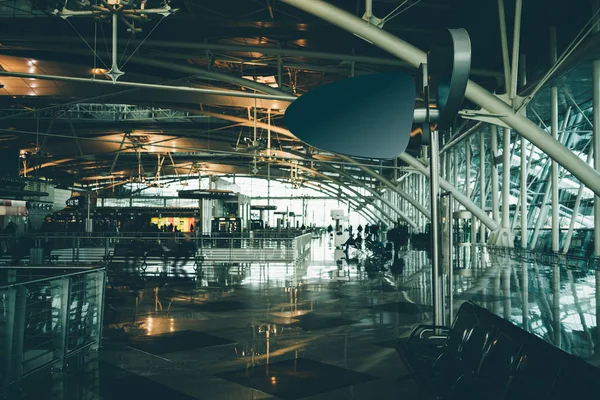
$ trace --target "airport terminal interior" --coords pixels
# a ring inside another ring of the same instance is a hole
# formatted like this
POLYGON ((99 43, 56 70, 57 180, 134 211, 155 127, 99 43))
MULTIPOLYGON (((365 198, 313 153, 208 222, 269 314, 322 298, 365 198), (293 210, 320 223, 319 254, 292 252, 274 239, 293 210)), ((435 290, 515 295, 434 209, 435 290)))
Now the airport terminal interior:
POLYGON ((531 399, 599 398, 600 389, 600 0, 515 0, 0 0, 0 399, 96 400, 145 399, 531 399))

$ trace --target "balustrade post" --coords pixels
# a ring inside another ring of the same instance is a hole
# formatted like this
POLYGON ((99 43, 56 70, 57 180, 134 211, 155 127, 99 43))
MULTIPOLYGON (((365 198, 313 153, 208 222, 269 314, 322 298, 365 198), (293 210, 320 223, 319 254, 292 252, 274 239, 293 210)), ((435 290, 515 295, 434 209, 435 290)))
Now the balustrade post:
POLYGON ((7 308, 6 311, 6 317, 5 334, 3 346, 3 354, 5 354, 2 366, 4 378, 3 381, 3 391, 2 395, 7 398, 8 396, 8 387, 11 380, 16 374, 13 366, 14 362, 13 353, 13 339, 15 331, 15 322, 17 295, 17 290, 13 288, 9 288, 6 293, 5 302, 7 308))
POLYGON ((96 322, 97 326, 96 329, 95 342, 97 342, 90 347, 94 350, 99 350, 101 346, 103 325, 104 305, 106 277, 106 270, 101 270, 96 272, 96 279, 97 283, 96 290, 96 309, 97 315, 96 322))
POLYGON ((58 296, 59 294, 60 300, 59 315, 57 328, 58 332, 54 337, 55 343, 55 352, 54 356, 57 361, 57 365, 53 370, 63 371, 67 365, 68 342, 69 334, 69 321, 70 305, 71 279, 69 278, 62 278, 60 282, 58 296))

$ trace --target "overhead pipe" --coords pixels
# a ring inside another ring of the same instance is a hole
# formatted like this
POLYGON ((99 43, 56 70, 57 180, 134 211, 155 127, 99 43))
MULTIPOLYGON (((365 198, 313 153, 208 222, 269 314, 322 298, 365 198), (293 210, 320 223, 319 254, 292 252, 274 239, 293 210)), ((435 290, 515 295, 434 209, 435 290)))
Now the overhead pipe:
POLYGON ((0 71, 0 76, 15 77, 27 79, 37 79, 44 80, 68 82, 87 83, 112 86, 118 86, 131 87, 145 89, 153 89, 190 92, 245 98, 273 100, 290 102, 296 100, 295 96, 286 95, 268 94, 221 90, 199 88, 186 86, 174 86, 159 84, 136 82, 116 81, 112 81, 101 79, 97 79, 52 75, 6 71, 0 71))
MULTIPOLYGON (((393 210, 398 215, 405 220, 412 226, 416 228, 416 223, 408 216, 374 190, 367 185, 363 185, 362 187, 369 192, 376 198, 381 201, 393 210)), ((349 174, 341 169, 337 169, 327 164, 321 164, 323 168, 336 173, 339 175, 343 176, 350 180, 355 184, 360 187, 361 183, 349 174)), ((362 166, 353 159, 346 156, 338 156, 341 158, 360 168, 364 168, 365 172, 373 170, 362 166)), ((306 157, 306 155, 295 151, 289 151, 292 154, 305 157, 305 159, 312 161, 319 161, 316 159, 312 159, 312 157, 306 157)), ((378 178, 380 175, 375 174, 374 177, 378 178)), ((309 170, 313 171, 315 170, 311 169, 309 170)))
MULTIPOLYGON (((570 172, 581 181, 597 195, 600 195, 600 173, 587 164, 555 139, 548 136, 544 131, 531 121, 515 112, 511 107, 473 81, 468 81, 465 97, 493 115, 498 115, 498 119, 523 136, 570 172)), ((322 0, 280 0, 283 2, 326 20, 361 37, 388 52, 404 60, 416 68, 426 61, 426 53, 402 40, 390 33, 368 24, 359 18, 345 11, 322 0)))
MULTIPOLYGON (((208 50, 215 52, 224 52, 229 51, 233 52, 256 53, 277 57, 291 57, 314 58, 324 60, 330 60, 342 62, 354 62, 359 64, 389 66, 399 68, 412 68, 410 64, 396 58, 377 57, 325 52, 311 51, 286 48, 259 46, 251 46, 228 44, 171 41, 149 40, 144 42, 144 46, 149 48, 153 47, 173 49, 174 48, 193 51, 208 50)), ((51 36, 44 36, 40 37, 28 37, 26 42, 45 43, 81 43, 80 38, 53 37, 51 36)), ((471 69, 471 76, 502 78, 502 72, 479 69, 471 69)), ((24 41, 23 36, 17 37, 3 37, 3 43, 6 48, 9 43, 24 41)), ((128 40, 122 39, 117 42, 125 46, 129 41, 131 46, 143 42, 140 40, 128 40)), ((89 42, 93 42, 93 37, 85 38, 89 42)), ((134 61, 133 57, 130 62, 134 61)))

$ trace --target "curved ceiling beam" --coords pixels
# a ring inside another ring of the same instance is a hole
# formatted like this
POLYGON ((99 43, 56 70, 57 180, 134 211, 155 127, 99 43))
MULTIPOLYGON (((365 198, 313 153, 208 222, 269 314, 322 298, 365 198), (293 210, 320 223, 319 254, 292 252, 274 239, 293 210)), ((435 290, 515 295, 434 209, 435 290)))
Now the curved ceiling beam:
MULTIPOLYGON (((195 76, 200 76, 222 82, 225 82, 263 93, 281 97, 280 101, 288 101, 288 99, 298 97, 280 89, 271 87, 271 86, 221 72, 210 71, 196 66, 187 65, 138 56, 130 58, 129 63, 165 69, 195 76)), ((89 51, 82 49, 72 47, 44 46, 37 50, 51 52, 55 55, 57 54, 72 55, 88 55, 89 51)), ((108 54, 100 50, 96 53, 108 56, 108 54)), ((12 51, 19 54, 24 51, 12 51)), ((31 56, 31 50, 27 53, 31 56)))
MULTIPOLYGON (((332 177, 328 176, 317 170, 312 169, 307 167, 295 164, 284 161, 278 161, 277 164, 286 165, 292 167, 296 167, 300 169, 304 170, 314 175, 318 176, 322 178, 326 181, 329 181, 342 186, 353 193, 357 196, 366 200, 364 195, 359 192, 350 186, 339 180, 336 180, 332 177)), ((392 217, 381 208, 373 202, 370 203, 376 208, 384 215, 391 221, 395 221, 392 217)), ((416 225, 413 221, 408 220, 406 221, 412 224, 416 225)))
POLYGON ((138 57, 132 57, 130 62, 147 66, 147 65, 171 70, 181 72, 192 75, 196 75, 212 79, 223 82, 227 82, 233 84, 250 89, 256 90, 268 94, 279 96, 292 96, 288 92, 246 79, 219 72, 209 71, 205 69, 193 66, 179 64, 152 58, 138 57))
MULTIPOLYGON (((377 216, 374 210, 364 207, 363 208, 359 201, 349 196, 346 200, 352 204, 357 212, 363 211, 369 215, 362 214, 368 220, 373 218, 375 221, 382 218, 388 218, 391 222, 392 220, 389 215, 386 214, 381 216, 377 216), (358 210, 361 206, 363 210, 358 210)), ((331 183, 320 182, 324 189, 328 189, 333 197, 339 198, 339 194, 337 188, 333 187, 331 183)), ((381 209, 374 205, 377 211, 382 212, 381 209)), ((367 199, 361 197, 366 203, 370 204, 367 199)), ((310 182, 306 183, 313 186, 317 184, 310 182)))
MULTIPOLYGON (((355 210, 363 215, 368 220, 376 221, 387 217, 382 215, 378 216, 375 211, 367 207, 371 204, 365 199, 364 199, 367 206, 363 205, 357 199, 349 198, 348 197, 348 201, 352 203, 355 207, 355 210)), ((338 193, 335 187, 333 187, 328 184, 321 182, 324 188, 331 191, 332 195, 336 197, 339 197, 338 193)), ((390 222, 394 220, 389 219, 390 222)), ((313 186, 315 184, 311 183, 313 186)))
POLYGON ((356 185, 363 188, 368 191, 377 199, 389 207, 400 217, 410 224, 413 228, 417 228, 417 224, 404 213, 396 207, 390 202, 381 196, 378 192, 367 185, 363 185, 357 180, 349 174, 345 172, 340 169, 337 169, 331 166, 322 164, 322 167, 330 171, 338 173, 338 175, 342 176, 354 183, 356 185))
POLYGON ((408 201, 412 205, 428 219, 431 220, 431 213, 422 205, 415 199, 399 188, 384 177, 371 169, 364 166, 359 163, 354 159, 348 156, 339 154, 338 155, 340 158, 350 163, 355 165, 363 171, 372 177, 379 180, 386 186, 393 191, 408 201))
MULTIPOLYGON (((370 192, 373 196, 392 209, 399 216, 415 228, 417 228, 417 224, 409 217, 399 209, 390 202, 381 196, 378 192, 367 185, 363 185, 362 183, 357 180, 351 175, 341 169, 337 169, 329 165, 325 164, 320 164, 322 168, 324 168, 339 175, 344 177, 354 183, 356 186, 361 187, 370 192)), ((310 160, 314 160, 313 156, 308 156, 298 152, 290 151, 293 154, 299 155, 303 155, 306 159, 310 160)), ((345 156, 345 160, 356 163, 352 158, 345 156)))
MULTIPOLYGON (((417 201, 405 192, 394 185, 385 178, 371 169, 357 162, 354 158, 345 155, 337 154, 335 155, 349 163, 358 167, 372 177, 380 181, 387 186, 393 191, 405 199, 411 204, 428 219, 431 219, 431 213, 417 201)), ((318 162, 319 160, 305 154, 296 151, 288 150, 288 153, 300 156, 310 160, 314 160, 318 162)), ((399 211, 394 210, 405 219, 404 214, 398 210, 399 211)), ((334 169, 332 170, 339 173, 341 170, 334 169)), ((359 182, 358 186, 362 186, 359 182)), ((367 190, 370 190, 366 187, 367 190)), ((396 208, 391 206, 389 207, 396 208)))
MULTIPOLYGON (((466 97, 493 115, 497 115, 499 120, 513 129, 540 149, 575 176, 598 196, 600 196, 600 173, 595 170, 588 164, 550 135, 545 132, 530 120, 514 111, 511 107, 477 84, 470 80, 467 86, 466 97)), ((322 0, 280 0, 283 2, 321 18, 366 40, 407 62, 416 68, 426 61, 426 53, 404 41, 392 34, 367 23, 361 19, 345 11, 322 0)))
MULTIPOLYGON (((239 123, 240 125, 252 127, 254 126, 254 121, 244 118, 229 115, 225 114, 221 114, 213 112, 204 111, 199 109, 181 108, 178 107, 177 109, 182 111, 186 111, 192 113, 208 116, 219 119, 227 121, 239 123)), ((279 133, 284 136, 292 138, 298 140, 289 130, 279 127, 275 126, 271 123, 270 128, 271 132, 279 133)), ((265 129, 269 129, 269 124, 257 120, 256 124, 257 128, 265 129)))
MULTIPOLYGON (((494 231, 499 227, 497 223, 467 197, 461 193, 458 189, 441 177, 440 178, 440 187, 445 190, 451 193, 458 202, 460 203, 476 217, 482 221, 490 230, 494 231)), ((425 167, 422 163, 406 153, 404 153, 398 157, 424 175, 429 178, 429 169, 425 167)), ((305 167, 297 166, 313 172, 318 173, 318 172, 305 167)), ((312 161, 309 157, 304 159, 308 161, 312 161)))
MULTIPOLYGON (((307 183, 312 189, 329 196, 332 199, 337 199, 338 197, 336 193, 331 190, 326 190, 330 188, 328 186, 324 187, 318 185, 314 183, 307 183)), ((358 209, 360 205, 356 200, 352 199, 348 199, 350 203, 354 206, 355 211, 360 214, 368 221, 374 214, 371 215, 367 212, 372 211, 367 209, 358 209)))

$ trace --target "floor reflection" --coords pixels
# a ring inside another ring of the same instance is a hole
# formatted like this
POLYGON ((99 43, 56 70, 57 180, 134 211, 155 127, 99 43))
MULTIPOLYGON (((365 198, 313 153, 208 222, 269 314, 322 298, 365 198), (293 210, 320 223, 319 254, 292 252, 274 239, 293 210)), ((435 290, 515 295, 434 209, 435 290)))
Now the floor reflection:
MULTIPOLYGON (((409 381, 397 380, 407 372, 393 349, 394 339, 408 335, 415 325, 431 320, 431 265, 427 251, 406 250, 377 270, 364 267, 364 250, 355 250, 339 263, 328 237, 314 240, 310 257, 299 264, 209 264, 196 269, 187 264, 188 279, 149 275, 137 284, 113 279, 108 287, 105 314, 104 346, 97 356, 86 353, 82 372, 53 374, 39 385, 24 388, 20 398, 77 399, 162 398, 174 399, 265 398, 415 398, 409 381), (62 389, 44 391, 43 386, 62 389)), ((599 338, 597 305, 600 286, 600 272, 568 270, 557 265, 543 265, 491 254, 472 247, 461 260, 453 278, 454 307, 458 308, 465 301, 473 301, 567 351, 596 363, 599 338)))

